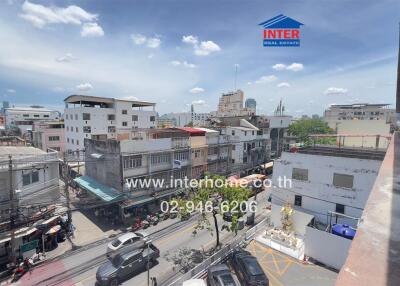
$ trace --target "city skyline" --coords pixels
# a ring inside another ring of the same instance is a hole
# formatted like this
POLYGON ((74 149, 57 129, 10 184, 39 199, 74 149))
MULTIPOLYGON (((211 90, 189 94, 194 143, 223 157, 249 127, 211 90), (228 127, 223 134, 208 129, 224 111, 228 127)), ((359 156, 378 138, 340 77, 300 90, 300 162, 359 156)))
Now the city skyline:
POLYGON ((387 103, 394 104, 396 58, 398 39, 398 24, 400 4, 394 1, 371 2, 361 8, 358 1, 347 1, 335 6, 329 3, 317 4, 312 1, 301 1, 288 5, 257 1, 249 3, 234 2, 201 4, 191 1, 184 4, 171 1, 164 2, 150 1, 139 6, 137 2, 114 1, 112 6, 106 2, 90 1, 27 1, 9 0, 1 3, 0 36, 3 44, 0 48, 0 94, 2 99, 18 106, 38 104, 63 110, 63 101, 69 94, 82 94, 144 100, 158 103, 156 109, 160 113, 189 111, 192 102, 198 112, 215 111, 220 94, 234 89, 235 65, 238 65, 237 87, 243 90, 246 98, 255 98, 260 113, 272 114, 282 97, 287 113, 297 116, 304 114, 321 114, 330 103, 344 104, 360 102, 387 103), (257 24, 282 13, 304 23, 300 48, 266 48, 262 46, 262 30, 257 24), (357 18, 350 17, 357 12, 357 18))

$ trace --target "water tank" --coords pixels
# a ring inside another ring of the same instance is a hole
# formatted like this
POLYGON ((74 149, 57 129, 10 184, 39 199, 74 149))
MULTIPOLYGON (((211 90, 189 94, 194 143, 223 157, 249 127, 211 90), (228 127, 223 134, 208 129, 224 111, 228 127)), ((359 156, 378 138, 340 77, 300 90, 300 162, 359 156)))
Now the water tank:
POLYGON ((355 229, 346 224, 333 224, 332 229, 332 233, 339 236, 352 240, 354 238, 356 231, 355 229))

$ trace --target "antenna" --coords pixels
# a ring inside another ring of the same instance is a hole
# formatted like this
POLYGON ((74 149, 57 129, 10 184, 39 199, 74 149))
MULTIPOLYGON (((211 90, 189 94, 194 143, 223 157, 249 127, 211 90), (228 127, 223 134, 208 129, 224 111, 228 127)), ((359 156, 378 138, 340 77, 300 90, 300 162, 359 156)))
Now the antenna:
POLYGON ((238 90, 237 89, 237 75, 239 64, 235 64, 235 69, 234 84, 234 91, 238 90))

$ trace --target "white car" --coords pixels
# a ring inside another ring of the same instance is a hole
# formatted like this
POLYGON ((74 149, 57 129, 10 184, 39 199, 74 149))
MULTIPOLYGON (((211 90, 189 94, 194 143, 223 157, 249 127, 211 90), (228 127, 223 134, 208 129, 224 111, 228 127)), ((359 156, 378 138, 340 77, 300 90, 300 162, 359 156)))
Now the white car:
POLYGON ((182 286, 207 286, 207 283, 202 279, 191 279, 184 281, 182 284, 182 286))
POLYGON ((113 256, 118 253, 125 248, 129 247, 129 249, 132 249, 143 248, 146 244, 147 239, 148 235, 144 232, 140 232, 132 233, 134 232, 129 232, 125 234, 124 234, 112 241, 107 245, 107 256, 113 256))

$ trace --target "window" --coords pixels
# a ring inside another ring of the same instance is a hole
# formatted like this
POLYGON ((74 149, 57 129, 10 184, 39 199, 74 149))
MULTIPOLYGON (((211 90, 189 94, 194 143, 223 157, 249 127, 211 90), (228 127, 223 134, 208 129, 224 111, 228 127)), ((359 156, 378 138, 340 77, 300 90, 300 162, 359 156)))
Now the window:
POLYGON ((236 145, 232 145, 232 149, 234 152, 235 148, 236 145))
POLYGON ((23 117, 29 117, 29 114, 23 114, 23 117))
POLYGON ((49 136, 48 139, 50 141, 59 141, 60 139, 60 137, 58 136, 49 136))
POLYGON ((188 154, 189 156, 188 152, 178 152, 174 154, 174 160, 183 161, 188 160, 188 154))
POLYGON ((33 171, 22 175, 23 186, 29 185, 30 184, 35 183, 39 181, 39 172, 37 171, 33 171))
POLYGON ((247 131, 244 131, 244 136, 247 136, 247 131))
POLYGON ((69 117, 67 113, 65 116, 66 116, 66 119, 70 118, 69 117))
POLYGON ((73 138, 72 140, 71 138, 71 143, 74 144, 75 143, 73 138))
POLYGON ((300 195, 295 195, 294 205, 296 206, 300 206, 301 208, 302 204, 302 196, 300 195))
POLYGON ((83 126, 83 132, 86 133, 91 133, 91 126, 83 126))
POLYGON ((169 163, 171 162, 171 158, 169 153, 166 154, 154 155, 151 156, 151 164, 154 165, 169 163))
POLYGON ((127 122, 122 122, 122 126, 127 126, 127 122))
POLYGON ((125 115, 127 114, 127 110, 122 110, 122 114, 125 115))
POLYGON ((343 174, 334 173, 333 180, 333 185, 337 187, 348 188, 353 188, 353 182, 354 178, 353 175, 349 175, 343 174))
POLYGON ((341 204, 336 204, 336 209, 334 210, 338 213, 340 213, 344 214, 345 212, 345 206, 341 204))
POLYGON ((253 141, 252 146, 252 148, 255 148, 255 143, 253 141))
POLYGON ((67 138, 67 143, 69 143, 69 138, 67 138))
POLYGON ((108 133, 115 133, 116 131, 116 130, 115 126, 108 126, 108 133))
POLYGON ((76 145, 79 145, 79 140, 77 138, 76 143, 76 145))
POLYGON ((142 165, 142 157, 140 155, 136 155, 134 156, 128 156, 124 157, 124 169, 127 169, 141 167, 142 165))
POLYGON ((308 181, 308 169, 294 168, 292 170, 292 179, 303 181, 308 181))
POLYGON ((138 121, 138 115, 132 115, 132 121, 138 121))
POLYGON ((69 126, 66 127, 67 131, 69 131, 69 126))
POLYGON ((90 120, 90 113, 84 113, 82 114, 83 120, 90 120))
POLYGON ((155 121, 155 116, 150 116, 150 121, 153 122, 155 121))
POLYGON ((79 132, 78 127, 75 127, 76 132, 78 133, 79 132))
POLYGON ((254 135, 254 131, 252 131, 252 135, 254 135))
POLYGON ((108 114, 107 118, 109 119, 107 120, 115 120, 115 115, 113 114, 108 114))
POLYGON ((75 120, 78 120, 78 114, 75 114, 75 120))
POLYGON ((36 118, 39 118, 39 115, 38 114, 34 114, 35 119, 36 118))
POLYGON ((233 137, 235 135, 235 131, 233 129, 231 133, 232 135, 233 137))
POLYGON ((49 115, 46 114, 42 117, 46 118, 49 118, 49 115))

